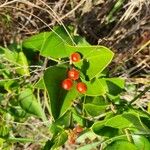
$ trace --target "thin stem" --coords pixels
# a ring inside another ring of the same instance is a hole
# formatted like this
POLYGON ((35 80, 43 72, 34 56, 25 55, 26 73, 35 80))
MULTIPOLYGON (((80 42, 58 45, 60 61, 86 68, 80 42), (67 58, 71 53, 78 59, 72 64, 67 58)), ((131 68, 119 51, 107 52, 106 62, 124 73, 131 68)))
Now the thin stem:
POLYGON ((49 126, 49 124, 47 118, 43 109, 42 110, 42 106, 40 100, 40 91, 41 90, 37 89, 37 99, 42 113, 42 119, 44 123, 45 121, 45 125, 48 126, 49 126))
POLYGON ((124 131, 126 135, 129 142, 134 143, 132 136, 129 130, 128 129, 124 129, 124 131))
POLYGON ((147 87, 139 94, 130 101, 129 104, 130 105, 138 99, 142 97, 146 92, 150 90, 150 86, 147 87))

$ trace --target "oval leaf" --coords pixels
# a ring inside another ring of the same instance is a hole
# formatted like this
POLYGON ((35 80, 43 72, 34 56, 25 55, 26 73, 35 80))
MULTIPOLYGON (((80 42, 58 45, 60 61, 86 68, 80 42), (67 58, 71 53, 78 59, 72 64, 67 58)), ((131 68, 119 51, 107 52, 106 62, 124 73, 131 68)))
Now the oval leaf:
POLYGON ((116 141, 112 143, 105 148, 105 150, 137 150, 136 146, 133 144, 127 141, 123 140, 120 140, 116 141))
POLYGON ((42 32, 44 33, 40 33, 36 35, 34 35, 28 38, 23 41, 22 46, 29 49, 38 50, 40 51, 48 37, 50 36, 51 32, 42 32))
POLYGON ((18 99, 21 107, 27 112, 31 114, 33 114, 41 118, 43 118, 43 113, 40 105, 37 101, 34 95, 33 94, 32 90, 30 89, 25 89, 25 90, 21 92, 18 99))
POLYGON ((120 129, 129 127, 133 126, 133 125, 132 121, 130 121, 122 116, 123 115, 118 115, 116 116, 111 118, 106 121, 105 126, 110 126, 111 127, 120 129))
POLYGON ((150 150, 150 143, 147 138, 141 135, 132 135, 133 140, 135 145, 136 145, 137 149, 138 150, 150 150))
POLYGON ((17 73, 23 75, 27 75, 28 76, 31 74, 29 72, 27 59, 23 52, 19 52, 17 57, 16 62, 18 63, 20 68, 16 70, 17 73))
POLYGON ((118 95, 121 91, 122 93, 122 91, 124 88, 125 84, 124 79, 118 78, 101 78, 103 79, 99 79, 101 83, 107 92, 112 95, 118 95))
POLYGON ((63 66, 53 66, 55 67, 51 67, 45 71, 44 76, 44 82, 49 95, 51 107, 52 116, 56 119, 64 114, 70 107, 74 99, 78 97, 78 94, 75 88, 75 86, 69 91, 64 90, 61 86, 61 82, 66 78, 67 68, 63 66))
POLYGON ((66 45, 66 51, 68 54, 69 57, 71 53, 75 52, 79 52, 83 57, 81 61, 73 64, 75 65, 82 70, 82 72, 88 76, 90 80, 96 76, 106 68, 111 61, 114 55, 112 51, 107 48, 103 46, 74 46, 66 45))
POLYGON ((87 103, 88 104, 84 104, 84 107, 87 113, 92 116, 97 116, 106 111, 104 110, 106 109, 108 105, 98 105, 87 103))
POLYGON ((61 146, 67 141, 68 137, 67 133, 64 131, 63 131, 59 133, 54 139, 55 144, 52 146, 52 149, 55 149, 61 146))
MULTIPOLYGON (((65 48, 65 44, 69 44, 72 45, 72 42, 66 31, 63 27, 59 26, 61 27, 57 27, 55 30, 51 31, 51 34, 50 35, 46 40, 42 47, 40 52, 42 56, 57 58, 59 58, 66 57, 67 55, 66 49, 65 48)), ((68 31, 70 30, 68 29, 67 29, 68 31)))
POLYGON ((88 96, 97 96, 104 95, 106 92, 102 84, 101 85, 101 81, 98 79, 93 80, 95 81, 88 81, 82 80, 86 85, 87 86, 87 90, 85 94, 88 96))

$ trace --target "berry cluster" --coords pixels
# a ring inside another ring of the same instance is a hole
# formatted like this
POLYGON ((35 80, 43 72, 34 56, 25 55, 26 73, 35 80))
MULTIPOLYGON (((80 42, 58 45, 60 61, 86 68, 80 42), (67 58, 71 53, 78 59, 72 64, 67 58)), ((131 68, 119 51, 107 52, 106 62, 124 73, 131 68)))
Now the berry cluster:
MULTIPOLYGON (((70 90, 71 89, 73 85, 73 81, 78 80, 80 76, 80 72, 74 68, 73 68, 69 70, 67 74, 67 78, 66 79, 62 81, 62 88, 66 90, 70 90)), ((76 86, 76 88, 78 92, 83 94, 84 93, 87 91, 87 87, 85 83, 81 82, 78 82, 76 86)), ((79 62, 81 58, 80 54, 76 52, 72 54, 70 58, 70 62, 72 63, 73 62, 79 62)))
POLYGON ((71 144, 75 144, 77 136, 83 131, 83 127, 79 126, 81 125, 76 125, 74 129, 70 131, 68 138, 69 143, 71 144))

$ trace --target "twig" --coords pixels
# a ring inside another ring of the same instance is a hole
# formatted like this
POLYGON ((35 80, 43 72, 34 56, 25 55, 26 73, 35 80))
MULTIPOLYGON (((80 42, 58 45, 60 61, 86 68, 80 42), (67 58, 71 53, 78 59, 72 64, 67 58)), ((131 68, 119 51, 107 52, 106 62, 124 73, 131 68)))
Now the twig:
POLYGON ((61 19, 59 20, 62 20, 67 17, 80 7, 86 0, 81 0, 83 1, 79 1, 81 2, 69 12, 63 16, 59 18, 61 19))
POLYGON ((139 94, 130 101, 129 104, 130 105, 138 99, 142 97, 146 92, 150 90, 150 86, 147 87, 139 94))

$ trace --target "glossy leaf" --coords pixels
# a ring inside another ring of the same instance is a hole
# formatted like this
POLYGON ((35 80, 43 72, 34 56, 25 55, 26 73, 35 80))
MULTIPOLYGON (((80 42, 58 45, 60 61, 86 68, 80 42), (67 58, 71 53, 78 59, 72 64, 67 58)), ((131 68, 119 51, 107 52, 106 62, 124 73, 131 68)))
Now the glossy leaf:
POLYGON ((116 115, 116 116, 111 118, 106 121, 105 125, 108 126, 115 128, 118 128, 119 129, 132 127, 133 125, 132 121, 130 121, 122 116, 123 115, 116 115))
POLYGON ((75 43, 79 46, 90 46, 90 45, 86 40, 86 39, 80 36, 75 36, 74 39, 75 43))
POLYGON ((84 104, 84 107, 87 113, 92 116, 96 116, 100 115, 100 114, 105 112, 105 110, 107 107, 107 105, 98 105, 87 103, 88 104, 84 104))
POLYGON ((34 35, 28 38, 23 41, 22 46, 29 49, 37 50, 41 50, 41 49, 45 43, 45 42, 47 39, 52 33, 50 32, 42 32, 44 33, 40 33, 36 35, 34 35))
POLYGON ((82 80, 86 85, 87 86, 87 90, 85 94, 88 96, 98 96, 103 95, 107 92, 106 91, 101 83, 102 82, 98 79, 93 80, 95 81, 88 81, 82 80))
POLYGON ((99 79, 101 83, 107 92, 112 95, 118 95, 124 88, 125 84, 124 79, 118 78, 101 78, 103 79, 99 79))
POLYGON ((93 124, 92 129, 94 133, 98 134, 99 133, 99 129, 100 130, 105 126, 105 122, 107 121, 103 120, 102 121, 98 121, 93 124))
POLYGON ((18 98, 20 105, 22 108, 22 109, 31 114, 33 114, 41 118, 43 118, 43 113, 40 105, 37 101, 34 95, 33 94, 32 90, 28 88, 29 89, 26 89, 19 94, 19 98, 18 98))
POLYGON ((59 58, 66 57, 67 55, 66 49, 65 48, 65 44, 69 44, 72 45, 72 41, 68 35, 66 31, 63 27, 59 27, 57 28, 53 31, 51 31, 51 33, 47 39, 46 40, 42 47, 40 52, 42 56, 57 58, 59 58))
POLYGON ((145 132, 148 134, 150 134, 150 130, 142 123, 138 114, 136 113, 126 113, 122 114, 123 117, 129 121, 133 123, 132 124, 140 131, 145 132))
POLYGON ((69 91, 64 90, 61 86, 62 81, 66 78, 67 74, 66 76, 67 71, 66 67, 62 66, 53 66, 55 67, 51 67, 45 71, 44 75, 44 79, 45 85, 49 95, 51 107, 52 116, 56 119, 61 116, 69 109, 72 104, 73 100, 77 98, 78 96, 78 94, 75 88, 75 86, 69 91))
POLYGON ((104 121, 97 121, 97 122, 93 124, 92 129, 94 133, 100 136, 111 137, 112 137, 118 134, 118 129, 113 128, 108 126, 105 126, 105 124, 107 120, 102 120, 104 121))
POLYGON ((127 141, 123 140, 118 140, 114 142, 109 145, 104 149, 106 150, 137 150, 136 146, 133 144, 127 141))
POLYGON ((132 135, 133 140, 135 145, 136 145, 137 149, 138 150, 150 150, 150 143, 147 138, 141 135, 132 135))
POLYGON ((66 50, 68 54, 69 57, 73 52, 77 52, 81 54, 82 56, 82 58, 80 62, 74 63, 75 66, 81 69, 82 72, 88 76, 90 80, 96 76, 106 68, 111 61, 113 57, 113 52, 111 51, 107 48, 103 46, 74 46, 66 45, 66 50))

